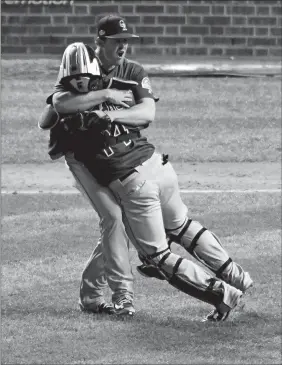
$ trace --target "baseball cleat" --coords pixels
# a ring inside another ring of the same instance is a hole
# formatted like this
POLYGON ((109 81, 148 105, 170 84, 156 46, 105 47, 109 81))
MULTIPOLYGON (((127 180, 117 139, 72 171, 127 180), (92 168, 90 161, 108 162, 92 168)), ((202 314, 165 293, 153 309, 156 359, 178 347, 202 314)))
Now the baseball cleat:
POLYGON ((100 304, 100 305, 93 307, 95 306, 90 307, 92 306, 85 307, 81 302, 79 302, 79 306, 81 311, 86 313, 99 314, 106 314, 110 315, 115 314, 115 310, 113 305, 105 302, 100 304))
POLYGON ((238 289, 238 294, 236 299, 236 303, 233 308, 231 308, 224 303, 221 303, 217 308, 213 310, 206 316, 200 321, 203 322, 207 322, 205 321, 216 322, 222 322, 226 320, 229 316, 232 310, 233 312, 235 308, 236 309, 241 309, 244 307, 244 302, 243 304, 241 300, 243 296, 243 292, 239 290, 238 289))
POLYGON ((114 303, 114 310, 116 315, 124 315, 133 316, 135 313, 135 309, 131 300, 126 298, 124 298, 114 303))
POLYGON ((165 280, 164 276, 162 275, 158 269, 158 268, 153 265, 149 265, 143 264, 136 267, 136 268, 140 275, 141 275, 148 278, 156 278, 160 280, 165 280))
POLYGON ((216 309, 214 309, 205 317, 200 321, 203 322, 207 322, 205 321, 216 322, 224 321, 228 318, 231 311, 230 309, 228 312, 222 313, 220 312, 216 309))

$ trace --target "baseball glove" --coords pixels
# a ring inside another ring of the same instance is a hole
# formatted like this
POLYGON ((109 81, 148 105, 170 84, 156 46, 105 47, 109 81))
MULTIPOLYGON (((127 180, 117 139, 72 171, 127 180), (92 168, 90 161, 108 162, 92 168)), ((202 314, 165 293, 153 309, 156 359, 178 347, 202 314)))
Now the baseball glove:
POLYGON ((92 129, 102 134, 106 131, 110 131, 112 120, 105 112, 99 110, 97 111, 92 111, 78 112, 74 114, 65 117, 60 120, 65 130, 71 133, 73 133, 78 130, 81 131, 86 131, 92 129))

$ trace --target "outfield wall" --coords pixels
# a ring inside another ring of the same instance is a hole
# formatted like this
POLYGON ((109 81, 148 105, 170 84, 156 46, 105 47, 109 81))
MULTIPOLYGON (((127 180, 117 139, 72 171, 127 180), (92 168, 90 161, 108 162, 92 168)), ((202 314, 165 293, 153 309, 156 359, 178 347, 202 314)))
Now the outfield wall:
POLYGON ((281 2, 268 0, 262 1, 181 1, 177 0, 167 1, 100 1, 36 0, 32 1, 2 0, 1 10, 2 28, 2 54, 11 53, 44 54, 61 54, 67 44, 76 41, 83 41, 93 45, 93 37, 96 33, 95 23, 100 16, 109 13, 119 13, 127 19, 132 28, 140 37, 131 48, 130 53, 137 55, 228 56, 281 56, 281 29, 282 23, 281 2))

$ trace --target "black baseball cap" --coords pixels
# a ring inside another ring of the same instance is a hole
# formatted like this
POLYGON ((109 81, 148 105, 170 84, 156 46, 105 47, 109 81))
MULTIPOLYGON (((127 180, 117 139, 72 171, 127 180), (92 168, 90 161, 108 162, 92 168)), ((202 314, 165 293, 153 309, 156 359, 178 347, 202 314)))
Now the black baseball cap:
POLYGON ((128 31, 128 27, 126 23, 125 19, 117 15, 109 15, 100 19, 97 26, 98 30, 98 37, 103 38, 114 38, 118 39, 123 38, 135 38, 140 36, 133 34, 128 31))

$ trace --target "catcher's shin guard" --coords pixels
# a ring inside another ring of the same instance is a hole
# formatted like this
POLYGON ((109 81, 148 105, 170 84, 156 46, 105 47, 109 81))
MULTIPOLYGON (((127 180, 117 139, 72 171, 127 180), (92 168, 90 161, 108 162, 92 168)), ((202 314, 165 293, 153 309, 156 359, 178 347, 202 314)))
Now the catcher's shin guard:
POLYGON ((187 219, 182 226, 175 230, 167 230, 167 233, 169 240, 177 243, 184 247, 191 255, 208 268, 219 278, 238 289, 245 291, 252 283, 249 274, 245 272, 240 265, 232 261, 228 254, 222 246, 218 237, 198 222, 191 219, 187 219))
POLYGON ((221 311, 228 311, 236 306, 243 292, 234 288, 218 279, 210 277, 212 276, 201 267, 190 261, 170 252, 171 250, 167 249, 147 258, 155 263, 164 277, 172 286, 185 293, 195 298, 215 306, 217 309, 221 308, 221 311))

